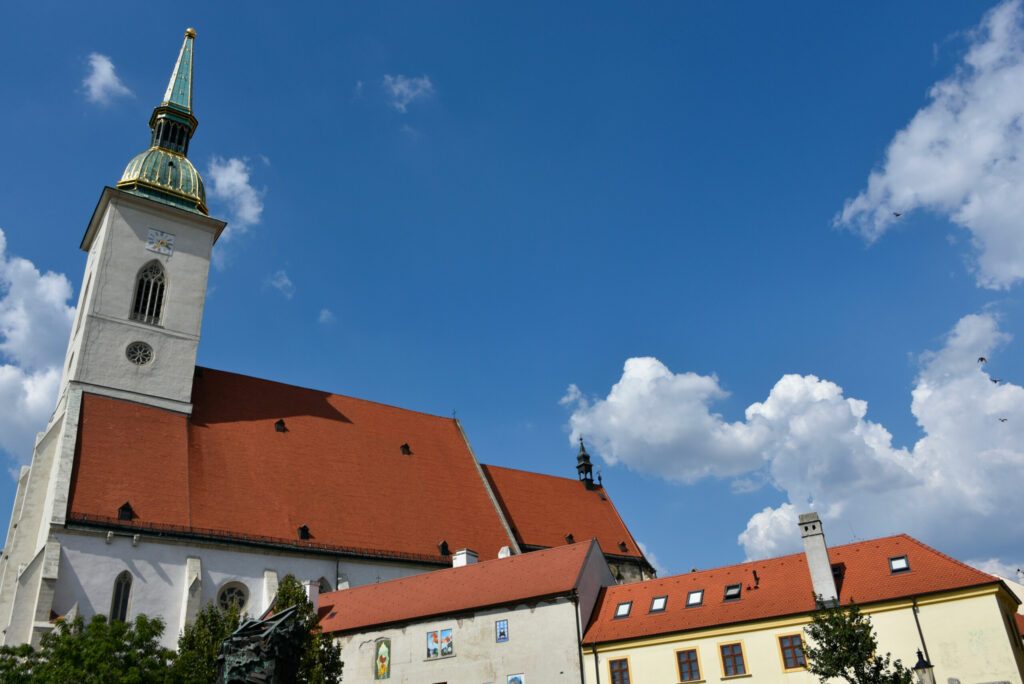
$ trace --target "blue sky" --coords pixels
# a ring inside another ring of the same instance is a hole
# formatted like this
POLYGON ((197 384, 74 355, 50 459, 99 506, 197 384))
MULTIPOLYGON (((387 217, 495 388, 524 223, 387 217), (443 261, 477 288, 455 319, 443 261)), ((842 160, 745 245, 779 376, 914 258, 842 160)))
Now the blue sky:
MULTIPOLYGON (((582 433, 603 462, 604 481, 634 533, 670 572, 795 549, 794 513, 818 507, 833 543, 905 531, 963 559, 1021 565, 1024 532, 1011 486, 1024 464, 1020 281, 1024 274, 1022 141, 1024 36, 1018 3, 717 3, 575 4, 383 3, 346 7, 177 3, 173 9, 128 2, 99 11, 41 1, 8 7, 0 73, 8 94, 0 119, 6 132, 0 218, 7 245, 0 268, 0 396, 16 407, 0 423, 10 467, 27 460, 32 438, 52 409, 45 372, 62 361, 67 311, 76 301, 85 256, 76 247, 100 192, 148 142, 147 116, 161 98, 186 25, 197 28, 195 110, 200 124, 189 155, 206 179, 212 213, 232 222, 213 271, 199 358, 204 365, 460 417, 480 461, 573 476, 572 434, 582 433), (60 341, 53 359, 34 351, 40 338, 60 341)), ((2 479, 0 507, 6 517, 14 482, 2 479)))

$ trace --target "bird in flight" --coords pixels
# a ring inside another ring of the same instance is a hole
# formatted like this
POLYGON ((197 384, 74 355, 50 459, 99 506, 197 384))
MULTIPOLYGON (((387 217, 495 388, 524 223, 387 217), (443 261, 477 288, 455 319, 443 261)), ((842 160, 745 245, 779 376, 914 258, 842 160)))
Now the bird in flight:
POLYGON ((1005 418, 999 418, 999 421, 1003 423, 1007 422, 1008 419, 1004 417, 1005 418))
POLYGON ((995 384, 1001 384, 1001 379, 996 378, 992 377, 994 378, 990 378, 991 382, 995 384))
POLYGON ((894 217, 898 218, 902 216, 902 213, 900 212, 893 211, 892 213, 894 217))
POLYGON ((987 363, 988 359, 984 356, 980 356, 979 358, 978 356, 978 363, 983 364, 987 363))

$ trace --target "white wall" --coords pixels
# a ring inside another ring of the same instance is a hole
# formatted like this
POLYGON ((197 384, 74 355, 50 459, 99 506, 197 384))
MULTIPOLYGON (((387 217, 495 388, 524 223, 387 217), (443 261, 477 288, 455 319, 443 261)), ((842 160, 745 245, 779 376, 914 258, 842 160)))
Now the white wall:
POLYGON ((323 576, 334 587, 340 573, 353 586, 406 576, 424 571, 427 567, 401 563, 340 560, 326 556, 303 555, 219 544, 196 544, 141 537, 137 546, 133 546, 131 536, 120 533, 108 544, 104 532, 66 530, 55 535, 61 543, 60 567, 53 607, 58 614, 64 614, 77 603, 80 613, 87 618, 97 613, 107 614, 110 609, 114 580, 121 571, 128 570, 133 575, 128 614, 129 618, 141 613, 162 617, 167 625, 163 641, 168 647, 175 647, 184 603, 187 558, 199 558, 201 562, 201 605, 214 601, 221 587, 228 582, 242 582, 250 593, 247 612, 256 616, 267 608, 272 597, 264 592, 264 575, 267 570, 275 571, 279 579, 290 573, 301 579, 317 580, 323 576))
POLYGON ((547 601, 489 610, 444 619, 415 621, 406 625, 341 636, 336 641, 341 646, 345 683, 373 683, 373 665, 377 638, 391 639, 391 682, 398 684, 428 684, 432 682, 447 682, 451 684, 505 684, 508 675, 523 673, 527 684, 579 683, 581 679, 576 631, 576 606, 568 597, 547 601), (453 629, 454 656, 430 660, 426 659, 426 638, 428 631, 453 629), (495 622, 506 618, 509 623, 509 641, 496 643, 495 622))

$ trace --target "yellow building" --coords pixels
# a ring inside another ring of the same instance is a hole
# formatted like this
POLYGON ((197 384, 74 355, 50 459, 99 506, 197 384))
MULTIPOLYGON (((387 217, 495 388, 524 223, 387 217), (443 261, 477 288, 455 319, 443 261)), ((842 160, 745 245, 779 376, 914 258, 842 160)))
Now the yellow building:
POLYGON ((1014 618, 1019 601, 1002 581, 947 556, 904 534, 827 549, 818 515, 807 514, 799 521, 806 549, 804 553, 668 577, 630 585, 610 586, 602 593, 584 638, 585 681, 591 684, 655 684, 679 682, 715 682, 734 679, 792 684, 811 684, 818 680, 804 669, 803 632, 816 607, 814 595, 831 602, 856 602, 874 625, 881 653, 889 652, 908 666, 916 665, 919 649, 934 667, 935 681, 945 683, 1022 682, 1024 654, 1014 618))

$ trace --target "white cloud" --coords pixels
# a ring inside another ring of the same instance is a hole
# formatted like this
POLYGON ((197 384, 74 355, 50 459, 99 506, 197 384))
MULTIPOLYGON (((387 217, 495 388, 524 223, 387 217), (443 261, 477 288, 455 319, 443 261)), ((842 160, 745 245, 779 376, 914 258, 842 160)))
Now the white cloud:
POLYGON ((330 310, 326 308, 322 308, 319 313, 318 318, 318 322, 322 324, 326 324, 332 322, 334 319, 334 314, 330 310))
POLYGON ((668 573, 668 569, 659 560, 653 552, 644 542, 638 541, 641 551, 645 557, 655 570, 658 576, 665 577, 668 573))
POLYGON ((408 105, 415 101, 428 97, 434 93, 434 86, 429 76, 410 77, 403 75, 385 75, 383 79, 383 86, 390 100, 390 104, 399 112, 406 113, 408 105))
POLYGON ((270 286, 276 289, 283 294, 286 298, 290 299, 294 296, 296 288, 285 270, 278 270, 269 277, 266 282, 270 286))
POLYGON ((1003 562, 996 558, 988 558, 990 559, 968 561, 968 564, 978 569, 993 575, 1019 583, 1024 581, 1024 572, 1021 571, 1024 566, 1024 562, 1010 563, 1003 562))
POLYGON ((43 428, 54 407, 61 376, 61 369, 75 309, 67 304, 72 295, 71 285, 65 276, 50 272, 42 273, 28 260, 7 255, 6 237, 0 229, 0 359, 0 449, 17 462, 25 463, 29 461, 36 432, 43 428))
POLYGON ((1007 0, 990 11, 973 34, 971 45, 956 73, 931 87, 930 101, 890 143, 882 167, 869 175, 866 189, 845 204, 835 223, 854 228, 870 241, 878 239, 899 219, 893 213, 903 214, 919 208, 935 211, 970 232, 976 256, 975 275, 979 286, 1004 290, 1024 277, 1024 230, 1019 217, 1024 201, 1024 92, 1024 18, 1020 0, 1007 0))
POLYGON ((222 238, 227 238, 231 230, 243 234, 251 226, 260 222, 263 209, 262 191, 255 189, 251 183, 251 169, 246 159, 236 158, 223 158, 215 155, 210 161, 206 176, 210 182, 210 197, 226 203, 229 213, 229 226, 222 238))
POLYGON ((866 537, 906 531, 961 557, 1001 556, 1018 548, 1024 538, 1024 519, 1009 513, 1017 508, 1016 478, 1006 476, 1024 467, 1024 388, 1010 383, 994 383, 977 357, 989 357, 1010 340, 991 313, 963 317, 948 335, 940 351, 923 354, 910 408, 925 436, 910 448, 895 447, 886 428, 867 419, 867 402, 845 396, 840 386, 811 375, 783 375, 764 400, 747 407, 743 421, 729 422, 711 410, 714 403, 726 396, 716 377, 673 372, 655 358, 628 359, 622 376, 605 398, 590 399, 569 388, 571 440, 583 433, 602 459, 687 484, 705 476, 764 477, 786 497, 782 504, 753 515, 739 540, 751 559, 799 549, 795 521, 797 513, 817 509, 840 540, 852 529, 866 537))
POLYGON ((98 53, 91 53, 88 58, 89 64, 89 72, 83 82, 87 99, 94 104, 109 105, 118 97, 133 96, 131 90, 124 85, 116 74, 114 65, 109 57, 98 53))

